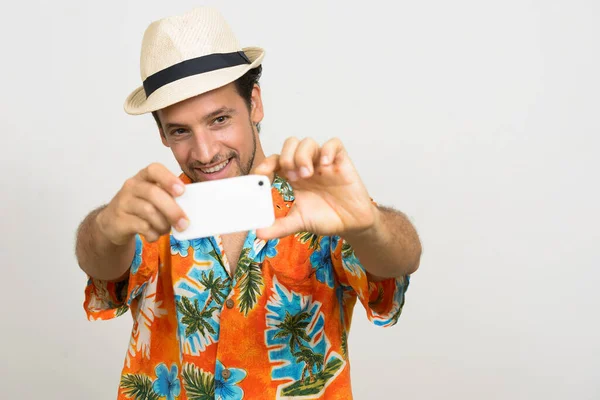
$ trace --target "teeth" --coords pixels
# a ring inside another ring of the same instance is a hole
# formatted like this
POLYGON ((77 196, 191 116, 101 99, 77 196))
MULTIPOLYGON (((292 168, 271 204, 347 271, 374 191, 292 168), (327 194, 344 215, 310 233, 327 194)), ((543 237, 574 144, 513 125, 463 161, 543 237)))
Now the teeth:
POLYGON ((202 169, 200 170, 204 173, 214 173, 219 171, 226 167, 230 160, 227 160, 209 169, 202 169))

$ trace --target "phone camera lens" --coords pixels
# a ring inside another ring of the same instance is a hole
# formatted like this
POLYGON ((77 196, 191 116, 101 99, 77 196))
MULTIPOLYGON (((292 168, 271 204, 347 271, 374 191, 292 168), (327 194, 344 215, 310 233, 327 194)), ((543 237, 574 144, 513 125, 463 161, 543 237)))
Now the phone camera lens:
POLYGON ((263 186, 264 182, 263 181, 259 181, 259 186, 263 186))

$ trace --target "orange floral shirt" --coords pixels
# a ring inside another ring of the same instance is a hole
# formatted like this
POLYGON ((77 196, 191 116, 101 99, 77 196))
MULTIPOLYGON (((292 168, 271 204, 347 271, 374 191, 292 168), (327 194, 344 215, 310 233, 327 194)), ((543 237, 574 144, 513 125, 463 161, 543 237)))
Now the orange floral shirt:
MULTIPOLYGON (((318 236, 307 232, 267 241, 256 238, 255 231, 249 231, 234 276, 230 276, 228 263, 220 236, 179 242, 170 235, 164 235, 157 242, 149 243, 141 236, 136 236, 136 250, 127 281, 109 282, 90 278, 85 291, 84 307, 89 320, 112 319, 131 309, 133 327, 118 390, 118 399, 322 399, 352 399, 347 341, 354 306, 357 298, 366 309, 369 320, 380 327, 396 324, 402 310, 410 276, 371 283, 349 244, 338 236, 318 236)), ((272 190, 276 218, 285 217, 295 199, 291 186, 280 177, 275 177, 272 190)), ((183 182, 189 185, 190 179, 182 173, 183 182)))

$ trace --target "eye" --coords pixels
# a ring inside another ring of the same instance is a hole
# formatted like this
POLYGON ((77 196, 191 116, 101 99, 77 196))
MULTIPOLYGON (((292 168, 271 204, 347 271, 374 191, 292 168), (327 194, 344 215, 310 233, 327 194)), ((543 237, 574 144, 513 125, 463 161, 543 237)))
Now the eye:
POLYGON ((186 133, 186 130, 182 128, 179 128, 172 131, 171 130, 171 135, 178 136, 183 134, 186 133))
POLYGON ((217 125, 221 125, 225 123, 230 117, 225 115, 224 115, 217 117, 213 122, 213 124, 217 125))

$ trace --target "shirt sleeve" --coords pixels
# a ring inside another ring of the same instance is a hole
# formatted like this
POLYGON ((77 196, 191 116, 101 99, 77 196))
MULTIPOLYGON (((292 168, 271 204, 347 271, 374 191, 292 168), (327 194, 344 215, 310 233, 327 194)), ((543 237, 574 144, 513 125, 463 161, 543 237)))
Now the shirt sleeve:
POLYGON ((158 261, 158 245, 155 243, 149 243, 141 235, 135 235, 136 245, 135 254, 129 270, 129 275, 127 279, 118 282, 106 281, 89 277, 85 292, 84 308, 89 320, 108 320, 119 316, 125 313, 144 290, 153 274, 157 273, 158 261))
POLYGON ((365 269, 354 253, 352 246, 340 237, 334 235, 331 239, 331 258, 335 274, 343 291, 358 299, 366 309, 368 319, 377 326, 389 327, 396 324, 401 314, 405 299, 405 293, 409 285, 410 276, 391 278, 382 281, 374 282, 370 280, 365 269))

